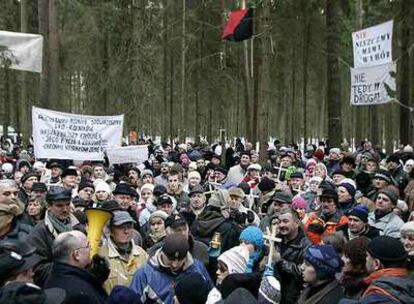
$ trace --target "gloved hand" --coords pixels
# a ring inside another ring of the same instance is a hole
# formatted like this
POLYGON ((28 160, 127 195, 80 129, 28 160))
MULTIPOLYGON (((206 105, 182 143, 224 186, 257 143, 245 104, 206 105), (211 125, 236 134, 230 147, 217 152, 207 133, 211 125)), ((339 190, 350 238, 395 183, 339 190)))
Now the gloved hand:
POLYGON ((242 213, 237 210, 231 210, 230 213, 230 218, 232 218, 236 223, 241 224, 245 224, 246 218, 246 214, 242 213))
POLYGON ((265 268, 263 275, 263 277, 272 276, 274 276, 274 269, 273 265, 269 266, 270 265, 266 265, 265 268))
POLYGON ((253 223, 255 219, 255 216, 253 212, 249 210, 247 212, 247 222, 249 223, 253 223))
POLYGON ((92 258, 92 263, 90 268, 90 272, 95 276, 100 283, 104 283, 108 278, 110 273, 110 267, 109 263, 106 258, 102 257, 97 254, 92 258))

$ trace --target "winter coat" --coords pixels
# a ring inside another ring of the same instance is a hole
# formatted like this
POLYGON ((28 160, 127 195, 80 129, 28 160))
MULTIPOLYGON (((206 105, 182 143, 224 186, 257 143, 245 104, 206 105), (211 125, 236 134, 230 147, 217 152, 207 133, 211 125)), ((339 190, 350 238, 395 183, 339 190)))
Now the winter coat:
POLYGON ((246 173, 246 169, 243 169, 240 165, 240 164, 234 166, 229 169, 227 177, 229 183, 238 185, 243 179, 246 173))
POLYGON ((141 247, 137 246, 132 240, 132 247, 131 252, 127 258, 123 256, 118 252, 114 243, 110 237, 105 245, 99 249, 99 254, 107 259, 109 263, 111 270, 108 279, 104 282, 104 287, 108 295, 116 285, 120 285, 129 287, 130 284, 136 271, 144 265, 148 258, 148 255, 141 247))
POLYGON ((368 217, 369 224, 374 227, 380 230, 380 235, 383 235, 392 237, 396 238, 400 238, 400 231, 401 227, 404 223, 404 221, 397 215, 393 212, 391 212, 384 216, 378 219, 375 218, 375 213, 371 212, 368 217))
MULTIPOLYGON (((357 236, 364 236, 370 239, 372 239, 380 235, 380 230, 379 230, 376 228, 368 225, 368 229, 367 229, 361 234, 357 236)), ((345 239, 348 241, 350 240, 348 225, 349 224, 345 224, 344 226, 338 227, 337 232, 341 232, 345 239)))
POLYGON ((89 271, 61 262, 55 262, 53 264, 50 276, 45 284, 45 288, 60 288, 66 291, 66 297, 65 304, 104 304, 106 301, 107 295, 105 291, 95 278, 89 271))
POLYGON ((344 299, 339 302, 339 304, 409 304, 413 303, 414 299, 414 281, 412 278, 400 276, 390 276, 384 275, 375 280, 373 280, 359 300, 354 300, 344 299))
POLYGON ((277 271, 280 275, 281 291, 281 304, 296 303, 303 285, 302 274, 300 267, 303 262, 304 253, 311 244, 310 240, 306 236, 302 228, 299 228, 299 232, 296 238, 286 243, 280 243, 280 251, 282 260, 277 263, 277 271))
MULTIPOLYGON (((50 264, 53 260, 52 247, 56 232, 44 221, 35 226, 31 231, 27 238, 27 242, 31 245, 36 248, 36 253, 43 258, 42 262, 37 265, 35 269, 35 283, 42 287, 46 279, 50 270, 50 264)), ((73 229, 80 231, 86 234, 84 227, 75 219, 72 215, 71 218, 73 225, 73 229)))
MULTIPOLYGON (((209 260, 208 249, 207 245, 200 241, 195 240, 191 235, 189 235, 189 239, 190 249, 189 251, 193 257, 194 258, 201 261, 206 267, 207 268, 209 264, 209 260)), ((160 241, 150 248, 147 251, 150 257, 154 256, 158 250, 159 249, 163 246, 164 243, 162 239, 162 241, 160 241)))
POLYGON ((27 238, 30 232, 33 228, 32 226, 25 224, 22 220, 15 218, 14 218, 11 229, 7 234, 2 237, 0 237, 1 240, 15 240, 26 241, 27 238))
POLYGON ((343 293, 342 288, 336 279, 332 281, 328 282, 325 281, 315 286, 311 286, 304 289, 301 294, 297 303, 300 304, 330 304, 337 303, 344 296, 343 293))
POLYGON ((192 258, 190 253, 187 254, 186 260, 182 269, 179 273, 173 273, 168 269, 164 267, 160 264, 160 257, 161 249, 156 254, 147 261, 144 266, 137 271, 130 286, 133 291, 136 292, 143 303, 155 303, 174 304, 174 285, 179 274, 186 273, 192 273, 196 272, 202 275, 209 285, 209 290, 213 289, 213 285, 207 271, 201 261, 192 258))
POLYGON ((310 214, 307 222, 304 226, 308 237, 312 242, 314 244, 320 244, 322 239, 322 235, 327 235, 335 233, 338 228, 348 223, 348 217, 341 215, 339 211, 338 211, 332 215, 326 220, 326 219, 322 212, 316 213, 312 213, 310 214))
POLYGON ((177 209, 183 208, 187 207, 190 203, 190 199, 188 195, 183 189, 183 185, 180 185, 178 189, 174 192, 167 186, 167 193, 177 201, 177 209))

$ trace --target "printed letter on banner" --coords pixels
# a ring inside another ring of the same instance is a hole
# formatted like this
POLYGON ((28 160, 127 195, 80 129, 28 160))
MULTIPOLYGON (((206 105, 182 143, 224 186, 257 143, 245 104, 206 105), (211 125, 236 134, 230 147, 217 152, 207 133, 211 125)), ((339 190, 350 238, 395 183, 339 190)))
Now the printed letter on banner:
POLYGON ((393 20, 352 33, 353 46, 354 64, 354 68, 362 67, 373 66, 392 62, 392 44, 393 24, 393 20))
POLYGON ((371 67, 355 68, 351 68, 351 84, 350 101, 352 105, 375 105, 387 103, 391 101, 395 92, 396 86, 395 73, 396 75, 396 65, 394 62, 371 67))
POLYGON ((32 107, 32 117, 34 146, 35 158, 42 158, 66 159, 81 160, 103 160, 106 148, 111 147, 117 147, 121 146, 122 141, 123 121, 124 115, 112 116, 93 116, 79 115, 48 110, 32 107))

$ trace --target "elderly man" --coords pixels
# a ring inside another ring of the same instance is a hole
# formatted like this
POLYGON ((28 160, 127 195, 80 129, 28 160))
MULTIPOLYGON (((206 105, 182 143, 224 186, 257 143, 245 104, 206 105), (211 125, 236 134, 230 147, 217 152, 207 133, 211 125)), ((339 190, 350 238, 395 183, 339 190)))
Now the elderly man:
POLYGON ((380 230, 380 235, 391 236, 389 237, 400 238, 400 229, 404 223, 402 219, 396 214, 393 211, 398 201, 398 196, 393 191, 388 188, 385 188, 379 192, 375 201, 375 210, 369 214, 368 220, 370 225, 380 230))
POLYGON ((87 269, 92 263, 90 255, 91 248, 89 242, 84 234, 78 231, 68 231, 60 234, 53 242, 53 257, 54 261, 49 278, 46 280, 45 288, 60 288, 66 291, 66 303, 78 304, 78 303, 101 304, 106 303, 107 295, 100 282, 95 275, 87 269))
POLYGON ((30 233, 28 237, 28 243, 37 248, 37 252, 43 259, 42 263, 36 269, 36 274, 35 279, 40 286, 46 278, 49 266, 47 264, 53 260, 52 249, 52 245, 55 238, 61 233, 74 230, 84 231, 84 227, 79 222, 71 213, 71 191, 58 186, 55 186, 50 189, 46 198, 48 205, 44 221, 36 225, 30 233))
POLYGON ((106 257, 109 262, 111 271, 108 278, 104 284, 104 288, 109 294, 116 285, 129 286, 136 271, 138 269, 143 266, 149 256, 142 248, 134 243, 133 239, 134 221, 127 211, 115 211, 109 225, 110 229, 110 236, 105 245, 100 248, 99 253, 101 256, 106 257))
POLYGON ((35 173, 31 172, 24 174, 21 179, 21 186, 18 195, 18 199, 25 204, 25 207, 28 203, 28 202, 32 187, 34 183, 38 182, 38 177, 35 173))
POLYGON ((205 209, 206 205, 206 196, 205 196, 203 187, 200 185, 196 185, 196 186, 192 188, 189 194, 190 198, 190 207, 189 212, 193 214, 196 218, 205 209))
POLYGON ((178 234, 172 234, 167 236, 161 249, 157 251, 155 255, 141 268, 136 273, 130 287, 133 291, 137 293, 142 303, 157 303, 174 304, 174 289, 170 287, 175 283, 177 277, 181 274, 197 272, 201 274, 208 283, 210 290, 213 286, 208 273, 203 264, 198 260, 193 258, 189 251, 189 243, 185 236, 178 234))
POLYGON ((64 170, 61 176, 63 188, 71 190, 76 188, 78 183, 78 172, 75 170, 77 169, 68 168, 64 170))

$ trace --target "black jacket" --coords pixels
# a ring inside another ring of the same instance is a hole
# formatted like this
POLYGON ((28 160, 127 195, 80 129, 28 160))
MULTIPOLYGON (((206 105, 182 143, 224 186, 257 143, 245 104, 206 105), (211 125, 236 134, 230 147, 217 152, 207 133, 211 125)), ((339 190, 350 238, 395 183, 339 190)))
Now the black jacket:
POLYGON ((61 262, 54 262, 52 268, 51 273, 45 285, 45 288, 60 288, 66 291, 66 297, 65 304, 102 304, 106 303, 107 295, 101 284, 99 284, 95 277, 89 271, 61 262))
POLYGON ((334 279, 333 281, 327 282, 323 282, 315 286, 308 287, 304 289, 297 303, 300 304, 331 304, 338 303, 344 296, 342 288, 338 282, 334 279))
POLYGON ((303 262, 303 257, 305 252, 311 243, 304 233, 302 228, 299 228, 299 232, 296 238, 286 243, 282 242, 280 245, 281 261, 277 263, 277 271, 280 277, 279 279, 281 284, 281 304, 285 304, 296 303, 303 285, 302 274, 300 267, 303 262))
MULTIPOLYGON (((364 236, 372 240, 374 238, 380 235, 380 230, 372 226, 368 226, 370 227, 362 234, 358 236, 364 236)), ((337 232, 341 232, 347 241, 351 240, 350 239, 349 237, 348 224, 341 225, 343 226, 338 227, 337 232)))

